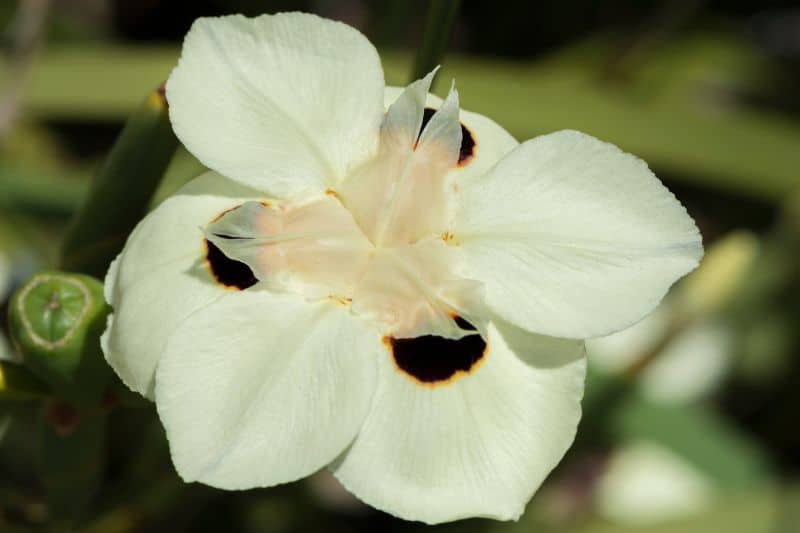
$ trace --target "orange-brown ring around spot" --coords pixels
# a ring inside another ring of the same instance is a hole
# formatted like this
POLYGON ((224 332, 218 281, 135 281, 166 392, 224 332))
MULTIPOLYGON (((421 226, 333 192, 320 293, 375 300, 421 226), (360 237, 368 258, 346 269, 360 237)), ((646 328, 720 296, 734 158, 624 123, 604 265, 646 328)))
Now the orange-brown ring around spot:
MULTIPOLYGON (((382 340, 392 358, 396 370, 419 385, 427 387, 436 387, 453 383, 460 378, 474 373, 488 357, 488 345, 480 335, 474 334, 455 340, 432 335, 426 335, 413 338, 401 339, 386 336, 382 340)), ((474 330, 471 324, 459 317, 454 317, 461 327, 474 330)))
MULTIPOLYGON (((458 167, 464 167, 474 158, 477 144, 474 136, 470 130, 461 122, 462 139, 459 152, 459 156, 457 164, 458 167)), ((417 140, 414 145, 415 150, 422 131, 433 116, 437 110, 427 107, 423 110, 423 117, 417 140)))
MULTIPOLYGON (((205 264, 214 280, 226 290, 244 290, 256 284, 258 281, 253 272, 245 263, 228 258, 219 248, 207 239, 203 240, 205 264)), ((238 205, 223 211, 214 217, 210 223, 220 220, 224 215, 242 206, 238 205)), ((270 206, 270 202, 262 201, 261 204, 266 207, 270 206)))

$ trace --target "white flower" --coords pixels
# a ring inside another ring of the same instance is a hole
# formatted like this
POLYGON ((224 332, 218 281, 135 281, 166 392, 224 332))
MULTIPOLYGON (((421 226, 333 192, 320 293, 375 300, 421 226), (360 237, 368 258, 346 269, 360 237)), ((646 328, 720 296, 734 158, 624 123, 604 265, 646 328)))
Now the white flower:
POLYGON ((600 513, 609 520, 639 528, 684 518, 701 513, 713 504, 716 490, 713 480, 699 468, 665 446, 645 440, 637 440, 625 443, 614 451, 596 489, 596 498, 600 513))
POLYGON ((427 93, 433 74, 402 89, 385 87, 378 53, 360 33, 345 25, 305 14, 291 13, 250 19, 238 16, 198 20, 187 35, 180 61, 167 84, 171 123, 180 139, 212 171, 193 181, 140 222, 108 274, 105 292, 115 311, 102 343, 108 360, 129 387, 155 400, 168 437, 175 466, 182 477, 226 489, 270 486, 302 478, 327 465, 347 489, 369 504, 401 517, 433 523, 473 516, 514 519, 573 440, 579 418, 585 366, 582 338, 616 331, 640 319, 657 304, 674 280, 694 268, 703 251, 695 224, 643 162, 587 135, 566 130, 519 144, 497 124, 482 116, 460 110, 454 89, 444 102, 427 93))

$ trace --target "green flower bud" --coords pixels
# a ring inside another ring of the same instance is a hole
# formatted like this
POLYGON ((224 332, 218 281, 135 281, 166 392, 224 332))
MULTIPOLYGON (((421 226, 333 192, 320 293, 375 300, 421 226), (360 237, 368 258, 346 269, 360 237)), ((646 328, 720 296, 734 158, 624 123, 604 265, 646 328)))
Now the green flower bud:
POLYGON ((58 393, 66 398, 80 401, 99 397, 109 378, 108 368, 102 357, 99 341, 109 309, 104 300, 102 283, 86 275, 55 272, 45 272, 36 275, 17 291, 11 300, 9 308, 9 320, 12 339, 22 354, 24 362, 32 372, 46 382, 58 393))

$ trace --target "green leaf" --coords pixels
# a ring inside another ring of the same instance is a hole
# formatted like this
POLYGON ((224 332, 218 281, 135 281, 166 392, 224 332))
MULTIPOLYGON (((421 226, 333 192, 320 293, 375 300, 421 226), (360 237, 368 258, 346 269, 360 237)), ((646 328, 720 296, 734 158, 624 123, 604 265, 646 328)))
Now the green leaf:
POLYGON ((121 250, 128 235, 145 214, 150 201, 178 145, 168 120, 167 105, 162 90, 153 92, 137 110, 132 114, 105 162, 93 180, 86 202, 75 218, 65 239, 62 254, 62 269, 82 272, 100 277, 104 275, 110 263, 121 250))
MULTIPOLYGON (((794 531, 800 517, 800 486, 786 488, 768 487, 744 491, 722 497, 708 508, 705 512, 684 518, 667 521, 658 524, 629 526, 606 523, 600 520, 594 520, 582 526, 573 528, 558 528, 559 533, 714 533, 718 532, 733 533, 789 533, 794 531)), ((524 522, 521 522, 518 531, 525 531, 524 522)))
POLYGON ((612 410, 608 422, 617 442, 642 439, 656 442, 667 447, 704 473, 719 487, 726 490, 739 490, 769 480, 771 475, 770 466, 765 452, 750 438, 712 409, 701 406, 665 405, 646 400, 637 394, 630 394, 612 410))
MULTIPOLYGON (((729 100, 714 95, 736 93, 739 88, 758 85, 769 65, 748 43, 718 33, 708 32, 679 36, 652 53, 643 69, 628 81, 603 80, 601 68, 615 52, 612 37, 600 35, 536 62, 507 62, 450 55, 441 76, 456 78, 463 108, 486 114, 521 140, 564 128, 580 129, 642 157, 659 172, 710 188, 747 194, 776 202, 797 186, 797 170, 800 166, 800 123, 790 116, 734 102, 724 106, 713 103, 729 100)), ((152 80, 165 78, 178 59, 177 48, 134 47, 83 45, 44 51, 33 70, 24 103, 29 113, 46 118, 119 119, 131 110, 152 80)), ((408 54, 383 54, 385 77, 390 84, 405 84, 410 63, 408 54)), ((10 74, 0 69, 0 84, 10 74)))
POLYGON ((71 525, 83 514, 95 494, 102 480, 105 467, 106 416, 78 411, 66 404, 54 403, 48 406, 45 414, 42 441, 42 452, 41 475, 46 494, 51 523, 55 530, 67 531, 71 530, 71 525), (78 417, 74 420, 63 420, 64 417, 78 417))
POLYGON ((18 364, 0 361, 0 400, 24 401, 41 399, 49 393, 48 389, 46 385, 23 366, 18 364))
POLYGON ((421 79, 442 62, 443 57, 448 44, 455 19, 460 7, 460 0, 430 0, 425 25, 421 40, 418 46, 410 81, 421 79))

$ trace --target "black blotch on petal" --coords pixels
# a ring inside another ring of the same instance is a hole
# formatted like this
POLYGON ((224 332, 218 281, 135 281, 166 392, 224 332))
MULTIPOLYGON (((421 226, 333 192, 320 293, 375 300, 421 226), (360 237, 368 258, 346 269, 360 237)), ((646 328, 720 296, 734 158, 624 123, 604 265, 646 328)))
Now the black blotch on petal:
POLYGON ((474 155, 475 145, 475 141, 473 136, 469 129, 466 128, 463 123, 461 124, 462 138, 459 155, 458 166, 464 166, 471 160, 474 155))
POLYGON ((453 317, 456 324, 462 329, 470 331, 477 331, 477 329, 469 322, 465 319, 457 315, 453 317))
MULTIPOLYGON (((458 163, 459 167, 465 165, 474 156, 475 141, 473 136, 469 129, 465 127, 463 123, 461 123, 462 138, 459 155, 458 163)), ((417 140, 428 123, 435 113, 435 109, 426 107, 423 112, 423 116, 422 121, 418 135, 417 140)))
MULTIPOLYGON (((486 350, 486 343, 480 335, 471 335, 455 340, 432 335, 419 336, 421 337, 402 339, 386 338, 391 347, 392 355, 398 368, 418 381, 429 384, 446 381, 459 372, 468 372, 484 357, 486 350)), ((470 323, 459 317, 455 317, 456 322, 464 329, 471 330, 476 330, 470 323)))
POLYGON ((246 289, 256 284, 257 280, 251 269, 244 263, 228 258, 221 250, 208 240, 205 243, 207 251, 206 257, 211 273, 218 282, 223 285, 241 290, 246 289))
POLYGON ((432 108, 426 107, 423 111, 423 116, 422 121, 418 135, 418 140, 422 132, 430 120, 433 116, 435 114, 436 110, 432 108))

